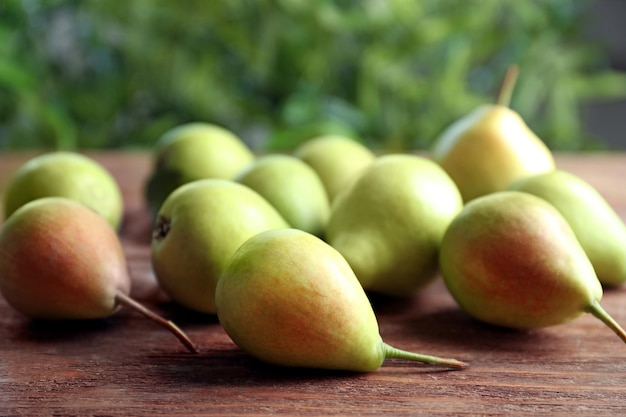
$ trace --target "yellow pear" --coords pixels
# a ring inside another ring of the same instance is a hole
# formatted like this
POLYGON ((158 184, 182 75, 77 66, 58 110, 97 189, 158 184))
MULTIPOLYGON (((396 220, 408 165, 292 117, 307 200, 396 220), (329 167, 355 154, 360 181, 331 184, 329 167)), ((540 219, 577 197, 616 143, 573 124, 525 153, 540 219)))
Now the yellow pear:
POLYGON ((519 114, 507 106, 517 74, 517 66, 512 66, 505 79, 497 104, 480 106, 445 129, 435 142, 432 151, 432 158, 442 166, 458 186, 465 202, 486 194, 504 190, 512 182, 525 176, 549 171, 555 168, 553 155, 544 143, 527 125, 519 114))

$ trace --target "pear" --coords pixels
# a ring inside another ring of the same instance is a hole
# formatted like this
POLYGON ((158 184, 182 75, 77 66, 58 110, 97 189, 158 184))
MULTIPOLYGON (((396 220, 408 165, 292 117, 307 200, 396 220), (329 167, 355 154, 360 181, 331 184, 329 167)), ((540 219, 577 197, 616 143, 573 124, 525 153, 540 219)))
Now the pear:
POLYGON ((253 161, 255 157, 250 148, 237 136, 229 130, 213 124, 201 122, 195 122, 181 125, 166 131, 158 140, 154 148, 154 165, 151 173, 146 182, 144 191, 151 213, 156 214, 160 206, 168 195, 179 186, 195 180, 209 178, 231 179, 244 167, 253 161))
POLYGON ((446 286, 459 305, 471 316, 490 324, 512 328, 538 328, 567 323, 587 312, 599 318, 626 342, 626 334, 600 305, 602 287, 589 260, 568 223, 554 206, 539 197, 518 191, 501 191, 478 198, 467 204, 446 231, 440 250, 440 267, 446 286))
POLYGON ((177 188, 164 202, 155 221, 151 245, 151 260, 156 278, 162 288, 174 302, 195 311, 210 314, 215 314, 215 287, 228 259, 243 242, 253 235, 265 230, 290 227, 283 217, 262 196, 248 187, 230 180, 216 179, 206 179, 191 182, 177 188))
POLYGON ((322 236, 330 210, 330 203, 323 184, 315 171, 302 160, 290 155, 275 154, 262 156, 245 168, 235 177, 235 181, 245 185, 261 194, 283 217, 292 227, 320 236, 322 236))
POLYGON ((216 287, 216 301, 218 318, 225 331, 240 348, 260 360, 277 365, 367 372, 378 369, 386 358, 402 358, 455 368, 467 366, 462 362, 402 351, 384 343, 379 334, 377 320, 366 295, 349 266, 339 253, 319 238, 298 229, 283 229, 262 232, 245 241, 229 260, 216 287))
POLYGON ((4 197, 4 215, 6 219, 22 205, 37 198, 58 196, 72 199, 84 204, 105 218, 116 230, 120 227, 123 211, 123 199, 118 185, 115 179, 105 168, 92 158, 75 152, 58 151, 43 154, 30 159, 18 168, 9 181, 4 197))
POLYGON ((326 230, 326 241, 345 257, 363 286, 367 291, 393 296, 405 296, 415 292, 431 282, 436 276, 439 245, 446 228, 464 205, 457 187, 444 170, 431 160, 420 156, 407 154, 388 154, 377 158, 361 175, 352 186, 342 192, 333 203, 326 230))
POLYGON ((339 191, 348 186, 375 158, 374 153, 367 147, 361 143, 348 137, 339 135, 322 135, 310 139, 294 150, 294 155, 310 165, 317 173, 321 179, 327 192, 329 200, 332 202, 339 191))
POLYGON ((590 260, 601 283, 610 286, 622 284, 626 281, 626 225, 605 199, 595 188, 578 176, 562 170, 553 171, 520 179, 509 186, 508 189, 526 192, 542 198, 556 207, 572 228, 576 236, 590 260))
POLYGON ((519 114, 507 106, 517 74, 517 66, 511 66, 505 79, 497 104, 480 106, 445 129, 435 141, 432 150, 432 158, 441 165, 456 183, 465 202, 489 193, 504 190, 512 182, 525 176, 549 171, 555 168, 553 155, 547 147, 527 125, 519 114))
POLYGON ((0 230, 0 292, 11 307, 27 316, 36 319, 96 319, 108 317, 116 313, 121 306, 126 305, 140 312, 171 331, 190 351, 195 352, 196 348, 186 335, 174 324, 160 317, 129 297, 131 282, 122 246, 115 231, 102 217, 80 203, 63 197, 44 197, 25 204, 13 213, 0 230))

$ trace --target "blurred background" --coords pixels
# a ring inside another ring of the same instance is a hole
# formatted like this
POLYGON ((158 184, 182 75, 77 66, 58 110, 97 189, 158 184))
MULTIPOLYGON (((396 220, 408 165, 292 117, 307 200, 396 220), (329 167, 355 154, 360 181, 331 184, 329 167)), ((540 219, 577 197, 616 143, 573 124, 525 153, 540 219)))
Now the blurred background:
POLYGON ((494 101, 507 66, 516 62, 521 70, 510 106, 521 114, 533 130, 554 150, 626 149, 626 24, 626 0, 215 0, 211 1, 131 0, 0 0, 0 151, 29 148, 64 149, 145 149, 151 147, 162 133, 178 124, 198 120, 219 124, 232 130, 256 150, 288 150, 318 133, 348 134, 380 150, 426 150, 445 126, 478 106, 494 101))

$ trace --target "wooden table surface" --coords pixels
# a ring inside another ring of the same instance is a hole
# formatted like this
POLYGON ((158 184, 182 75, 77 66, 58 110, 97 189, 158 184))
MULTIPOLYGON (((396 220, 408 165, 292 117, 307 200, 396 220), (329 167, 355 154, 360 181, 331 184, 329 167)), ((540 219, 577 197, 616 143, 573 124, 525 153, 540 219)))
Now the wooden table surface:
MULTIPOLYGON (((123 310, 110 319, 92 322, 33 323, 13 310, 0 298, 0 416, 144 416, 258 415, 271 414, 298 415, 530 415, 626 415, 626 346, 603 324, 588 314, 568 324, 532 331, 510 331, 475 322, 458 309, 440 280, 409 300, 372 299, 379 320, 381 335, 388 343, 404 349, 457 358, 471 363, 467 370, 449 371, 400 360, 389 360, 376 372, 363 374, 281 368, 262 364, 238 350, 225 334, 214 316, 199 316, 176 307, 160 294, 151 271, 148 242, 150 222, 142 196, 142 186, 151 166, 146 153, 90 153, 114 174, 123 191, 126 207, 124 224, 121 233, 135 287, 131 295, 156 311, 176 322, 197 344, 202 352, 193 356, 170 334, 134 311, 123 310)), ((626 154, 557 154, 557 166, 585 178, 603 194, 626 220, 626 154)), ((601 304, 619 322, 626 326, 626 287, 606 290, 601 304)), ((0 154, 0 196, 11 173, 32 153, 0 154)))

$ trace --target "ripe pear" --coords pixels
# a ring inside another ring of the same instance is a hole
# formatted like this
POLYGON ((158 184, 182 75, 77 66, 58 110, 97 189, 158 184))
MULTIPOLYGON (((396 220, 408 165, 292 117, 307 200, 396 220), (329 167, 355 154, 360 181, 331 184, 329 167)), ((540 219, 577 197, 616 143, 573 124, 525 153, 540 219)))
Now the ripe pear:
POLYGON ((164 202, 155 221, 151 245, 151 260, 155 275, 160 285, 173 301, 192 310, 209 314, 215 314, 215 287, 228 259, 243 242, 253 235, 265 230, 290 227, 281 215, 258 193, 243 185, 230 180, 216 179, 206 179, 190 182, 176 189, 164 202))
POLYGON ((446 231, 440 250, 440 266, 444 281, 453 297, 464 310, 476 319, 495 325, 513 328, 538 328, 566 323, 588 312, 599 318, 626 342, 626 332, 601 308, 602 287, 588 258, 568 223, 554 206, 539 197, 518 191, 502 191, 478 198, 467 204, 446 231))
POLYGON ((346 136, 334 135, 322 135, 310 139, 294 150, 294 155, 310 165, 317 173, 321 179, 327 192, 329 200, 332 202, 340 190, 347 187, 375 158, 374 153, 367 147, 361 143, 346 136))
POLYGON ((191 351, 196 352, 194 345, 179 328, 144 307, 129 297, 131 282, 123 248, 115 231, 102 217, 79 202, 61 197, 44 197, 25 204, 13 213, 0 230, 0 292, 12 307, 29 317, 37 319, 97 319, 111 316, 123 305, 133 308, 170 330, 191 351))
POLYGON ((292 227, 320 236, 322 236, 330 210, 330 203, 323 184, 315 171, 301 159, 288 155, 275 154, 262 156, 245 168, 235 177, 235 181, 245 185, 261 194, 283 217, 292 227))
POLYGON ((332 369, 366 372, 378 369, 386 358, 402 358, 456 368, 465 367, 464 363, 451 359, 444 359, 402 351, 388 345, 381 339, 376 318, 365 293, 347 263, 338 252, 320 239, 306 232, 295 229, 283 229, 262 232, 245 241, 229 260, 217 284, 216 301, 218 318, 226 332, 241 349, 262 361, 283 366, 332 369))
POLYGON ((517 67, 512 66, 504 83, 497 104, 480 106, 445 129, 435 141, 432 151, 432 158, 441 165, 456 183, 465 202, 482 195, 503 190, 512 182, 525 176, 549 171, 555 168, 554 158, 551 152, 541 139, 529 128, 520 115, 507 106, 517 73, 517 67))
POLYGON ((463 203, 457 187, 444 170, 431 160, 420 156, 407 154, 389 154, 377 158, 361 175, 354 184, 339 195, 333 204, 326 230, 326 240, 345 257, 363 286, 368 291, 393 296, 406 296, 422 288, 436 277, 439 245, 446 228, 462 207, 463 203))
POLYGON ((195 122, 177 126, 164 133, 157 142, 154 148, 154 166, 145 186, 145 195, 152 214, 156 213, 167 196, 179 186, 195 180, 209 178, 231 179, 244 167, 254 160, 255 156, 249 147, 237 136, 229 130, 213 124, 200 122, 195 122))
POLYGON ((57 151, 43 154, 30 159, 17 169, 9 181, 4 198, 4 214, 6 218, 24 204, 35 199, 43 197, 66 197, 82 203, 104 217, 115 229, 119 228, 123 212, 123 200, 121 192, 115 179, 104 167, 90 157, 74 152, 57 151))
POLYGON ((607 285, 618 285, 626 282, 626 226, 623 221, 599 192, 595 188, 578 176, 562 170, 553 171, 520 179, 509 186, 508 189, 526 192, 542 198, 556 207, 572 228, 577 238, 590 260, 601 283, 607 285))

